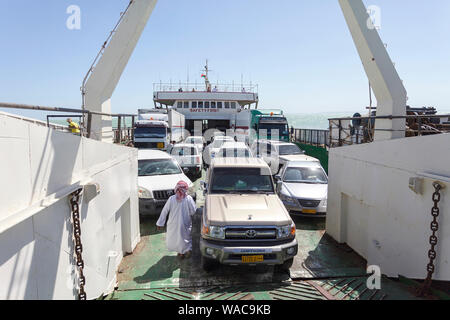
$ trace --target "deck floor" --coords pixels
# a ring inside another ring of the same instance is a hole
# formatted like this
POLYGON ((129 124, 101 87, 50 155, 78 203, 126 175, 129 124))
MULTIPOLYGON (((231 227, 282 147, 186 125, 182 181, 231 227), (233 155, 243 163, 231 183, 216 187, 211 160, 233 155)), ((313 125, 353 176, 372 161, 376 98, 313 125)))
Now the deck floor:
POLYGON ((107 298, 112 299, 145 299, 156 300, 179 299, 217 299, 221 300, 234 299, 261 299, 265 300, 282 299, 416 299, 410 288, 402 283, 383 277, 380 290, 366 290, 366 261, 345 245, 339 244, 325 233, 325 218, 315 218, 293 217, 297 227, 297 237, 299 244, 299 251, 289 272, 278 271, 272 266, 222 266, 210 272, 205 272, 200 265, 200 252, 199 248, 201 207, 203 203, 202 194, 197 192, 197 204, 199 208, 193 219, 193 252, 189 259, 179 259, 174 252, 168 252, 165 243, 166 232, 156 230, 156 218, 141 218, 141 240, 133 254, 124 257, 118 269, 118 288, 107 298))

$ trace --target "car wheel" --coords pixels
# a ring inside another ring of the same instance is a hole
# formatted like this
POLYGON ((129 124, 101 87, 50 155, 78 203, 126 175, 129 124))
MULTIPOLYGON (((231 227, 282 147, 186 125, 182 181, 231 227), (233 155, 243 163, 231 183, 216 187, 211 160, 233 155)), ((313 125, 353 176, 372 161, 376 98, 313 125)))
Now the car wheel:
POLYGON ((217 263, 215 260, 207 258, 203 256, 201 258, 201 266, 204 271, 209 272, 213 270, 214 270, 217 265, 217 263))

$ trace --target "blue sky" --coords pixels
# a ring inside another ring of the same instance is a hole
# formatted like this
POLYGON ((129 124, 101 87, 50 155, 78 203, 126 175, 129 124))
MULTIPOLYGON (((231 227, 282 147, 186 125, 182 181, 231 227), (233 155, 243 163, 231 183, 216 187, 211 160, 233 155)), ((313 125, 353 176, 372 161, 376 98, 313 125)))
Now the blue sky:
MULTIPOLYGON (((152 106, 152 86, 153 82, 186 81, 188 67, 190 80, 201 82, 201 69, 207 57, 213 71, 210 76, 212 81, 240 83, 242 73, 245 81, 259 84, 260 104, 261 108, 282 108, 289 113, 315 113, 322 112, 363 111, 368 102, 367 79, 344 19, 337 0, 282 0, 278 1, 258 0, 160 0, 157 5, 130 61, 112 98, 113 112, 136 112, 136 108, 152 106)), ((0 101, 79 108, 81 104, 80 85, 85 74, 97 52, 128 3, 128 0, 1 0, 0 5, 0 101), (74 4, 81 8, 81 30, 66 29, 67 7, 74 4)), ((378 5, 382 10, 380 35, 384 41, 408 92, 410 106, 435 106, 440 110, 450 110, 450 42, 448 38, 450 31, 450 0, 365 0, 365 5, 378 5)))

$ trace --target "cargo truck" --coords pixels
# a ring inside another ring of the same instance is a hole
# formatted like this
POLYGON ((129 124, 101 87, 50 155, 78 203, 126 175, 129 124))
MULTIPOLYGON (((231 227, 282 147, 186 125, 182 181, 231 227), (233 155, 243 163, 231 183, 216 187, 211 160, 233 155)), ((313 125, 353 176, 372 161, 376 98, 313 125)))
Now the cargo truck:
POLYGON ((172 144, 180 142, 185 139, 185 129, 184 131, 185 118, 182 114, 172 109, 138 109, 138 120, 135 124, 134 129, 134 143, 135 147, 143 149, 157 149, 167 151, 172 144))

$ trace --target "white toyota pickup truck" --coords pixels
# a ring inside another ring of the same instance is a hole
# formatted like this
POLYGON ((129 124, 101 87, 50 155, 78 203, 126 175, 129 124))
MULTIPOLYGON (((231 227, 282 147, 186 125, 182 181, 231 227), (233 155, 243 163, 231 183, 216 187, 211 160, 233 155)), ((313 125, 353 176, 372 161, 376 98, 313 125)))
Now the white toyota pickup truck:
POLYGON ((295 234, 296 227, 288 212, 276 193, 270 169, 262 159, 254 158, 218 158, 213 160, 208 171, 207 182, 202 182, 205 195, 205 204, 203 212, 200 245, 202 256, 202 267, 209 272, 217 263, 232 265, 246 264, 251 265, 261 264, 276 265, 286 270, 292 266, 293 260, 298 250, 298 245, 295 234))

